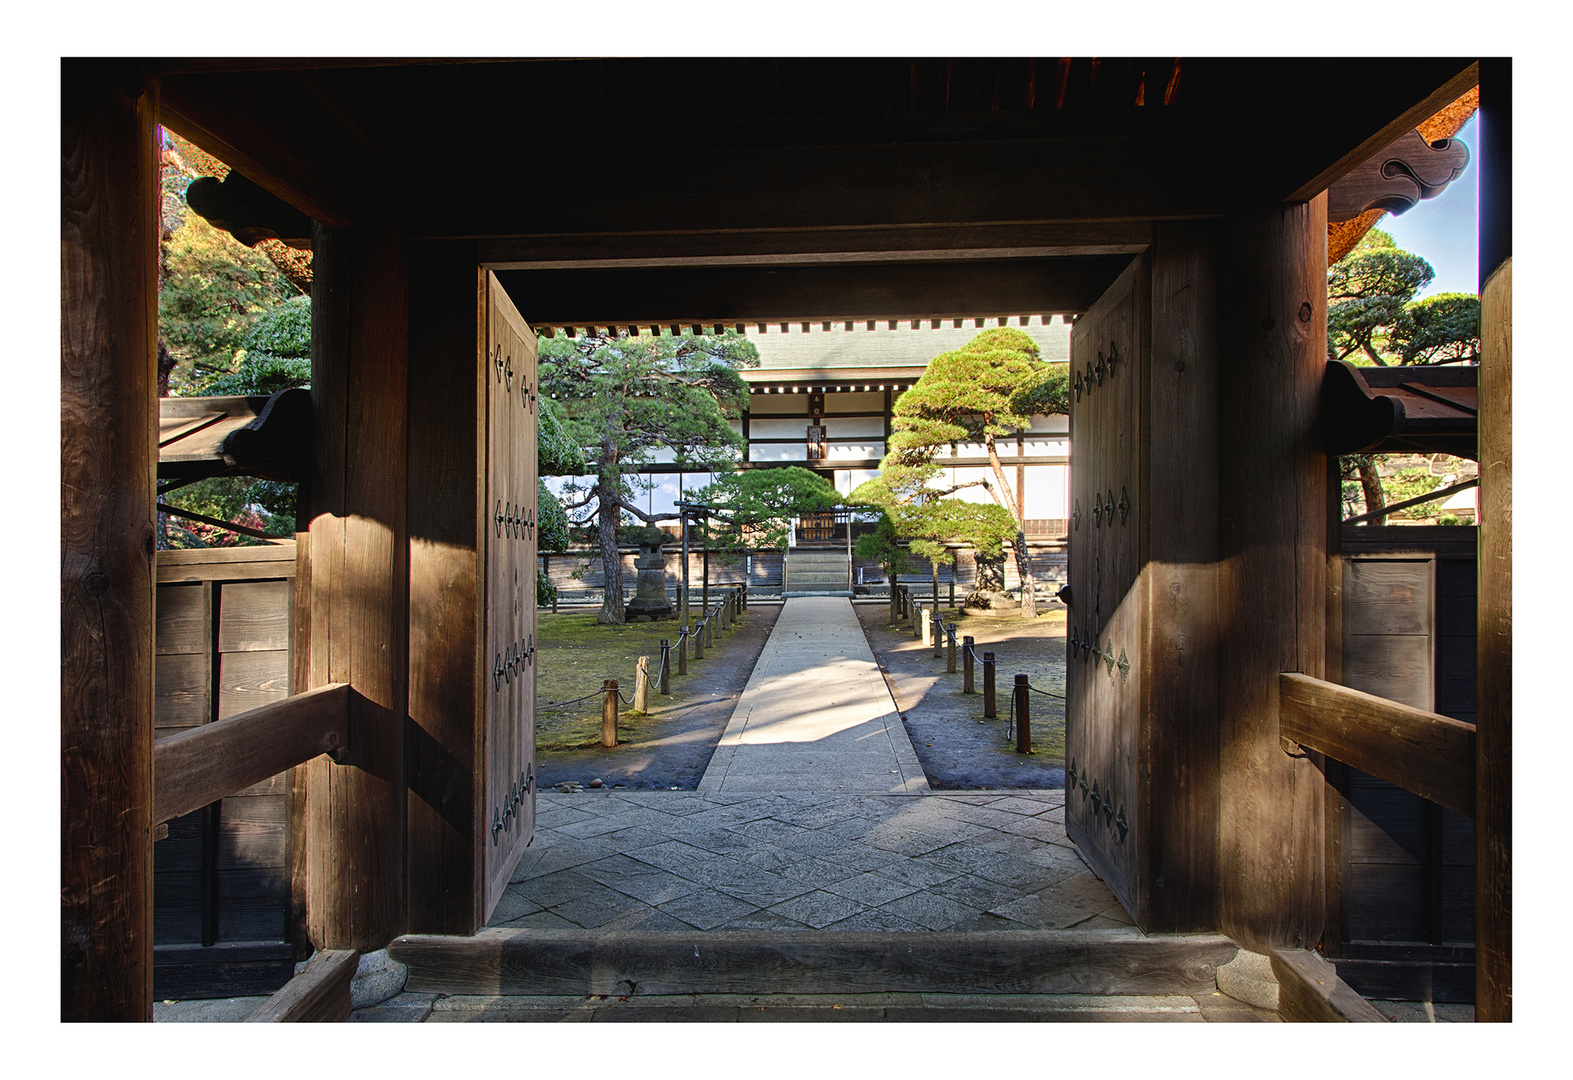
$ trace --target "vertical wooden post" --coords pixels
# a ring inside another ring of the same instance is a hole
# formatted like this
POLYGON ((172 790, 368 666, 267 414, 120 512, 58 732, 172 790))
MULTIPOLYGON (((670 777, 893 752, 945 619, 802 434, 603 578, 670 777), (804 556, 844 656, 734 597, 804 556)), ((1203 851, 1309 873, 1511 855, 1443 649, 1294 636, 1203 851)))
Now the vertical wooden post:
POLYGON ((962 638, 963 650, 962 664, 963 668, 963 694, 974 694, 974 637, 969 635, 962 638))
POLYGON ((1312 948, 1321 937, 1324 915, 1323 779, 1318 760, 1286 752, 1278 737, 1277 673, 1292 670, 1318 677, 1324 672, 1328 529, 1326 456, 1318 420, 1321 382, 1326 360, 1326 193, 1307 203, 1243 207, 1225 222, 1219 338, 1221 360, 1219 445, 1220 501, 1219 620, 1224 632, 1219 649, 1219 914, 1223 930, 1246 948, 1261 952, 1275 947, 1312 948))
POLYGON ((947 647, 946 657, 947 661, 946 673, 955 673, 957 669, 957 645, 955 627, 946 627, 947 647))
POLYGON ((993 718, 997 716, 996 697, 996 669, 995 654, 989 650, 983 653, 983 679, 984 717, 993 718))
POLYGON ((937 604, 936 604, 933 621, 931 626, 933 650, 933 658, 937 659, 941 657, 943 642, 947 629, 937 604))
POLYGON ((156 324, 159 166, 156 127, 159 87, 131 63, 66 59, 62 63, 61 427, 61 1019, 68 1021, 149 1021, 152 1017, 152 781, 157 342, 156 324))
POLYGON ((617 745, 618 692, 619 688, 617 680, 603 680, 603 707, 601 745, 610 748, 617 745))
POLYGON ((1031 729, 1029 712, 1030 706, 1030 693, 1028 675, 1018 674, 1014 678, 1014 706, 1017 749, 1017 753, 1028 754, 1032 753, 1031 729))
POLYGON ((691 637, 693 641, 694 649, 693 655, 695 660, 702 659, 704 655, 704 640, 703 619, 698 619, 692 625, 691 637))
POLYGON ((352 684, 351 749, 341 763, 321 756, 308 764, 307 833, 308 920, 314 945, 324 949, 378 950, 405 929, 406 780, 404 751, 408 661, 407 426, 407 272, 404 246, 392 213, 363 227, 315 231, 312 319, 314 458, 311 492, 310 688, 337 680, 352 684))
POLYGON ((1510 59, 1481 60, 1480 213, 1481 340, 1479 437, 1480 517, 1478 548, 1476 843, 1476 1020, 1503 1023, 1512 1020, 1512 520, 1512 187, 1512 72, 1510 59))
POLYGON ((685 616, 680 625, 680 632, 677 644, 678 669, 677 674, 687 676, 688 670, 689 642, 692 636, 685 616))
POLYGON ((636 663, 636 677, 633 709, 635 713, 643 714, 648 712, 648 702, 650 678, 649 673, 649 656, 639 656, 636 663))
POLYGON ((931 645, 934 638, 933 618, 935 613, 934 609, 925 609, 921 611, 920 622, 920 630, 919 635, 925 647, 931 645))
POLYGON ((671 646, 670 639, 661 639, 660 643, 661 651, 661 663, 659 685, 659 694, 670 695, 670 676, 671 646))

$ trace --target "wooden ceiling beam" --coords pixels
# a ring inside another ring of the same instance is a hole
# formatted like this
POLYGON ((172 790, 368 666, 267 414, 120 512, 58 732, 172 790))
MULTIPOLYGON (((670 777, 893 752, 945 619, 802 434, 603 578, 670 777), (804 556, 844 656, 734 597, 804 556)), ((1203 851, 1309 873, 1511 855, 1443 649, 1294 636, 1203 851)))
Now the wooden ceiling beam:
POLYGON ((602 269, 665 266, 827 265, 843 263, 944 260, 966 258, 1035 258, 1139 253, 1152 243, 1152 226, 1144 222, 1061 223, 1026 222, 940 227, 886 227, 766 232, 750 231, 624 235, 604 234, 545 234, 495 237, 477 242, 478 259, 492 269, 602 269))
POLYGON ((244 72, 219 75, 164 76, 159 121, 315 220, 333 228, 356 224, 388 185, 389 168, 363 131, 351 126, 324 101, 322 88, 289 72, 244 72))
POLYGON ((902 321, 986 317, 1024 312, 1076 313, 1086 310, 1130 262, 1129 254, 1064 258, 975 260, 940 263, 861 264, 844 266, 694 267, 606 270, 515 270, 498 272, 498 278, 531 325, 734 324, 738 322, 803 323, 852 317, 902 321))

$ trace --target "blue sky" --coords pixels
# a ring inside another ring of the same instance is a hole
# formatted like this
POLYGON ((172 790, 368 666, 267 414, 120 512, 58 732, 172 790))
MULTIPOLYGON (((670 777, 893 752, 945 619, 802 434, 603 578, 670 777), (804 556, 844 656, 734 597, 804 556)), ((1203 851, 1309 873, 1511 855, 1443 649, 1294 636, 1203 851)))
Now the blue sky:
POLYGON ((1472 118, 1456 136, 1471 150, 1471 162, 1463 174, 1435 198, 1423 200, 1402 215, 1386 215, 1376 226, 1392 235, 1398 246, 1423 257, 1433 266, 1436 276, 1430 286, 1418 295, 1423 297, 1445 292, 1477 293, 1478 289, 1477 170, 1473 158, 1476 147, 1477 118, 1472 118))

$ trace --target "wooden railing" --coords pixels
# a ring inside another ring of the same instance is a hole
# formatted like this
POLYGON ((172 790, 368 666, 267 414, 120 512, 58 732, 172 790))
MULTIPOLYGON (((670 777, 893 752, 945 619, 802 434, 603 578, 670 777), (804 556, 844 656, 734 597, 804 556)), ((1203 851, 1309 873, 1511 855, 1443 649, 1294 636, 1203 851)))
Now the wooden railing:
POLYGON ((203 807, 321 754, 341 752, 349 743, 348 717, 351 689, 346 683, 333 683, 162 739, 154 744, 154 822, 155 826, 203 807))
POLYGON ((1298 673, 1279 674, 1280 736, 1361 770, 1470 818, 1475 817, 1476 725, 1298 673))

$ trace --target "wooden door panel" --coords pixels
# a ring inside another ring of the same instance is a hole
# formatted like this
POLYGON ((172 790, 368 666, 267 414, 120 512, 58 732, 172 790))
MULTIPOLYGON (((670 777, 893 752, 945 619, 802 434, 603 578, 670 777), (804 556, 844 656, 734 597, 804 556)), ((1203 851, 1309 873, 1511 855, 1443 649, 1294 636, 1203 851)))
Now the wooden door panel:
POLYGON ((482 376, 486 391, 485 455, 486 495, 482 517, 484 544, 485 690, 483 840, 484 915, 489 918, 534 831, 535 604, 534 593, 536 498, 536 337, 492 275, 488 274, 486 340, 482 376))
POLYGON ((1091 864, 1129 911, 1135 911, 1139 744, 1142 608, 1135 588, 1140 568, 1141 509, 1135 498, 1142 488, 1139 467, 1141 336, 1134 275, 1127 275, 1074 327, 1071 346, 1072 398, 1072 526, 1070 534, 1070 579, 1072 586, 1068 640, 1067 756, 1075 770, 1067 776, 1067 828, 1091 864))

